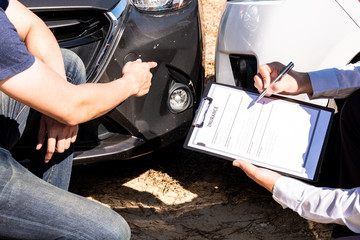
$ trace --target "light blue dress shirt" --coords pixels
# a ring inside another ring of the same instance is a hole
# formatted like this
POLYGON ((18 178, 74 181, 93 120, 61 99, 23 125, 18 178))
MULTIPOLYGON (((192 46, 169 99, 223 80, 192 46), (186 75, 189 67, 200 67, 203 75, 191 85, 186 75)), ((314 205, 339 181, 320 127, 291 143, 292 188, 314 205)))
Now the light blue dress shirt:
MULTIPOLYGON (((281 177, 276 181, 273 191, 273 198, 284 208, 289 208, 296 212, 301 216, 310 220, 322 223, 333 223, 345 225, 354 232, 360 233, 360 187, 351 189, 339 189, 315 187, 298 180, 287 177, 281 177)), ((309 73, 314 92, 311 98, 327 98, 331 97, 338 98, 344 98, 360 88, 360 62, 355 64, 351 64, 341 68, 332 68, 309 73)))

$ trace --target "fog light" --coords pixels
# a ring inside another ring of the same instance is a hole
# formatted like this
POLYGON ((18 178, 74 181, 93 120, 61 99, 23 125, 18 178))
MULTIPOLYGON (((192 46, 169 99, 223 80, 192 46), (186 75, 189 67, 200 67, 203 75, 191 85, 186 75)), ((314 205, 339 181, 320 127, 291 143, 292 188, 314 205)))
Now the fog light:
POLYGON ((187 109, 192 105, 192 96, 189 89, 186 88, 182 86, 178 87, 172 88, 172 92, 171 90, 168 100, 168 102, 169 110, 174 113, 178 113, 182 112, 187 109))

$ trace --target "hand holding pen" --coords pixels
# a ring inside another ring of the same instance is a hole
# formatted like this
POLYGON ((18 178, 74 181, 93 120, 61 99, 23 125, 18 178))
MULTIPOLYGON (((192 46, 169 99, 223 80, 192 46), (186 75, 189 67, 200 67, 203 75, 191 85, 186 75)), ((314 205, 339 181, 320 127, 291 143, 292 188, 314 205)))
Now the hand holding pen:
MULTIPOLYGON (((268 90, 270 88, 278 81, 282 79, 284 76, 286 74, 291 71, 291 70, 294 66, 294 63, 292 62, 290 62, 280 73, 269 85, 269 86, 262 91, 259 96, 255 99, 255 103, 256 103, 261 99, 264 97, 268 90)), ((269 73, 264 74, 265 76, 264 75, 263 77, 263 73, 259 71, 260 75, 265 79, 265 77, 269 77, 268 78, 271 76, 271 69, 267 72, 269 73)), ((255 87, 256 85, 256 79, 254 79, 255 81, 255 87)), ((270 79, 266 79, 268 80, 270 79)), ((259 68, 260 70, 260 67, 259 68)))

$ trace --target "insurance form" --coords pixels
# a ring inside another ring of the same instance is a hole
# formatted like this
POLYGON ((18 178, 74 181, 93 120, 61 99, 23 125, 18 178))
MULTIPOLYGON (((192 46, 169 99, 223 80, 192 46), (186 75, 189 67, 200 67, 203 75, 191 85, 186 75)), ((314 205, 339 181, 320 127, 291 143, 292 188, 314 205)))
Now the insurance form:
POLYGON ((260 102, 253 104, 258 94, 225 85, 212 83, 207 88, 205 92, 206 96, 202 100, 185 144, 185 148, 201 151, 231 160, 240 158, 248 161, 258 166, 264 167, 297 177, 314 181, 317 177, 333 113, 331 109, 283 98, 271 97, 263 97, 260 102))

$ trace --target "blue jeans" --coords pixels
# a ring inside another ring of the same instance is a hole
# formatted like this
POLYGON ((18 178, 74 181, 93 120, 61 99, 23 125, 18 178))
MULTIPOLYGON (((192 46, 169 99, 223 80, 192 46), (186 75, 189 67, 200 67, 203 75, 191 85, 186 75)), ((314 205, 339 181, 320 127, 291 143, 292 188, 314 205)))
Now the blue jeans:
MULTIPOLYGON (((44 167, 42 166, 43 156, 37 159, 41 170, 36 173, 40 178, 36 176, 16 161, 11 155, 9 150, 23 134, 25 129, 29 128, 31 111, 28 107, 8 97, 0 91, 0 201, 0 238, 21 239, 117 239, 130 239, 130 230, 128 224, 121 216, 111 209, 93 201, 66 191, 69 184, 73 155, 71 150, 53 157, 52 161, 44 167)), ((85 81, 84 67, 80 59, 68 49, 63 51, 67 77, 69 81, 79 84, 85 81)))

